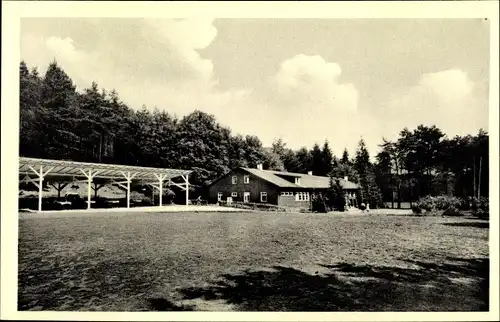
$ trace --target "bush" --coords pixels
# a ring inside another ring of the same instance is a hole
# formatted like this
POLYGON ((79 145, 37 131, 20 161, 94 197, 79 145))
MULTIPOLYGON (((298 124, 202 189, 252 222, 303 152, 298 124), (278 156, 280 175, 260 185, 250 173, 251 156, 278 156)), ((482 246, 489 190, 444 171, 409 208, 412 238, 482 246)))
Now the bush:
POLYGON ((422 212, 429 213, 446 212, 450 214, 455 214, 459 213, 461 208, 463 205, 463 200, 459 198, 455 197, 443 196, 426 196, 426 197, 419 199, 412 208, 412 211, 417 214, 422 214, 422 212))
POLYGON ((418 206, 414 205, 412 205, 412 209, 411 207, 413 213, 419 215, 422 213, 422 209, 418 206))
POLYGON ((454 207, 450 207, 444 211, 442 215, 445 216, 462 216, 464 215, 458 208, 454 207))
POLYGON ((151 198, 147 196, 146 196, 142 198, 142 205, 147 206, 153 206, 154 204, 152 198, 151 198))
POLYGON ((335 180, 332 178, 330 178, 330 186, 327 191, 325 201, 328 207, 327 211, 331 209, 338 211, 345 211, 346 201, 344 192, 339 180, 335 180))
POLYGON ((320 193, 319 195, 315 196, 312 201, 312 211, 314 212, 325 213, 329 210, 326 204, 326 200, 324 198, 320 193))
POLYGON ((459 209, 463 211, 467 211, 471 210, 472 202, 473 197, 469 197, 465 199, 461 199, 461 206, 460 204, 459 209))
POLYGON ((472 202, 472 206, 471 208, 474 215, 481 218, 488 218, 489 216, 489 199, 485 197, 482 197, 478 198, 473 198, 471 204, 472 202))

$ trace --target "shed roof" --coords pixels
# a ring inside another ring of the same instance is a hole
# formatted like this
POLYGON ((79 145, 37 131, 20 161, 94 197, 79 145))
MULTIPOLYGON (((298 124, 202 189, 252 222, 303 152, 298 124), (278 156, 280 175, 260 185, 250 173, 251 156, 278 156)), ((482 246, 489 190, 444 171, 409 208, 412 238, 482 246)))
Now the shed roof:
POLYGON ((92 171, 95 178, 118 179, 123 179, 125 175, 129 173, 134 174, 134 179, 139 180, 157 180, 156 175, 163 175, 164 179, 169 179, 187 175, 193 171, 189 170, 170 169, 120 165, 112 164, 89 163, 81 162, 31 158, 19 157, 19 174, 31 175, 35 173, 33 170, 39 171, 42 166, 44 172, 48 170, 46 177, 56 176, 65 177, 81 177, 85 176, 84 172, 92 171))

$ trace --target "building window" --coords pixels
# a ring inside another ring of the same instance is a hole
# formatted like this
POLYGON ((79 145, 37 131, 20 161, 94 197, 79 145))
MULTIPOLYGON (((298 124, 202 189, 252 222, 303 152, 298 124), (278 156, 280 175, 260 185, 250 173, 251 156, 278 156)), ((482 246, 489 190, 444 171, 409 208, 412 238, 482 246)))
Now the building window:
POLYGON ((244 192, 243 197, 245 203, 249 203, 250 201, 250 192, 244 192))
POLYGON ((261 202, 267 202, 267 192, 261 192, 260 194, 260 198, 261 202))
POLYGON ((218 202, 221 202, 223 197, 223 193, 222 192, 218 192, 217 197, 218 202))
POLYGON ((281 196, 293 196, 293 192, 281 192, 281 196))
POLYGON ((298 192, 297 194, 296 192, 295 199, 297 201, 310 201, 310 197, 309 192, 298 192))
POLYGON ((246 175, 244 177, 244 183, 247 184, 249 183, 249 177, 250 176, 246 175))
POLYGON ((237 176, 232 176, 232 184, 237 184, 237 176))
POLYGON ((236 192, 232 192, 231 197, 236 198, 238 197, 238 193, 236 192))
POLYGON ((295 184, 300 185, 300 179, 301 178, 297 177, 295 179, 295 184))

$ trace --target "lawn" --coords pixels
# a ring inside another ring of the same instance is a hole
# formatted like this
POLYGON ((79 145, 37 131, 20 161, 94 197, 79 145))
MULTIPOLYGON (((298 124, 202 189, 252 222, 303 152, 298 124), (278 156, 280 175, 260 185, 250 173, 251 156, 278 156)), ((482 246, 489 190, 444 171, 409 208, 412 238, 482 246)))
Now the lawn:
POLYGON ((283 214, 271 213, 101 213, 97 214, 19 215, 19 284, 18 310, 139 311, 196 310, 268 311, 488 311, 488 223, 470 218, 415 217, 378 214, 364 215, 283 214))

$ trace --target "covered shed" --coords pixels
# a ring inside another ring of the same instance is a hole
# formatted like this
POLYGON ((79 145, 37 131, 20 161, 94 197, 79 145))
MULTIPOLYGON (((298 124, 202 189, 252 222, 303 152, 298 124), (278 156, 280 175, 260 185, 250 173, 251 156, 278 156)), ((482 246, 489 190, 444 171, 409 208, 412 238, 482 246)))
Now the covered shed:
POLYGON ((144 167, 110 164, 89 163, 81 162, 19 157, 19 172, 20 182, 33 183, 38 189, 38 211, 42 211, 43 187, 43 181, 49 179, 62 182, 82 182, 87 183, 87 209, 91 209, 91 195, 92 185, 94 178, 102 179, 111 184, 115 184, 127 191, 127 208, 130 208, 130 186, 133 180, 150 186, 159 191, 159 206, 162 206, 162 201, 163 189, 165 185, 174 185, 186 191, 186 206, 189 201, 189 174, 193 171, 189 170, 144 167), (182 177, 183 182, 179 183, 171 180, 182 177))

